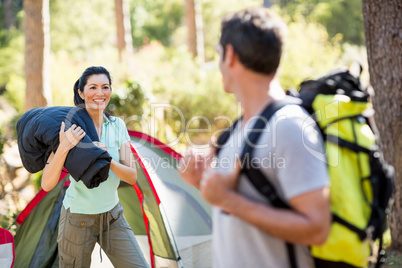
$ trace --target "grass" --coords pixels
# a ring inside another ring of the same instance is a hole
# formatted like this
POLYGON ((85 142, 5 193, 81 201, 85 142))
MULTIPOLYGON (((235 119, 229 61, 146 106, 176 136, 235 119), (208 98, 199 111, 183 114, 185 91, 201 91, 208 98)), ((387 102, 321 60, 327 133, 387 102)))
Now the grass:
POLYGON ((384 233, 383 238, 383 248, 385 248, 386 253, 386 257, 385 262, 383 266, 385 268, 390 268, 390 267, 394 268, 398 267, 398 268, 402 267, 402 252, 394 251, 389 249, 391 244, 391 235, 389 227, 384 233))
MULTIPOLYGON (((385 250, 385 256, 386 256, 383 264, 380 268, 398 268, 402 267, 402 252, 395 251, 390 249, 391 243, 391 235, 389 227, 384 233, 383 236, 383 250, 385 250)), ((371 260, 372 261, 376 261, 377 257, 376 256, 378 249, 379 244, 377 240, 372 247, 374 255, 375 255, 371 260)), ((376 266, 372 264, 368 267, 373 268, 376 266)))
POLYGON ((381 267, 386 268, 394 268, 398 267, 398 268, 402 267, 402 253, 400 252, 388 250, 386 250, 386 259, 384 265, 381 267))

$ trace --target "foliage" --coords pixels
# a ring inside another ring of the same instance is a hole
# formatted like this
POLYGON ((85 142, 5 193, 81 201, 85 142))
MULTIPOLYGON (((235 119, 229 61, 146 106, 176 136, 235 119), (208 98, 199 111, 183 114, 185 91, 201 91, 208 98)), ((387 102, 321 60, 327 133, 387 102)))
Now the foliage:
POLYGON ((36 192, 37 192, 41 189, 41 185, 42 171, 39 171, 39 172, 32 174, 31 173, 30 180, 33 184, 35 188, 36 192))
POLYGON ((146 105, 146 101, 144 92, 140 83, 136 81, 132 80, 126 80, 124 88, 120 89, 114 90, 109 102, 108 109, 114 114, 119 117, 122 117, 126 119, 126 123, 128 128, 134 129, 136 125, 129 124, 129 122, 133 123, 135 121, 139 120, 143 117, 144 111, 144 106, 146 105), (133 118, 134 120, 129 120, 133 118))
POLYGON ((343 42, 359 45, 364 45, 364 32, 363 25, 362 2, 361 0, 344 0, 340 1, 329 1, 317 4, 309 17, 313 21, 317 21, 326 27, 330 38, 335 37, 339 32, 342 36, 343 42))
POLYGON ((167 122, 173 129, 178 136, 182 136, 181 142, 189 145, 208 144, 211 137, 217 135, 217 130, 227 127, 232 123, 234 118, 238 116, 240 112, 232 95, 226 94, 223 90, 221 83, 221 78, 218 69, 201 70, 199 74, 199 80, 195 82, 190 92, 182 92, 179 88, 174 94, 175 97, 171 99, 170 103, 176 110, 170 109, 170 113, 167 114, 167 122))
MULTIPOLYGON (((159 41, 165 46, 172 47, 170 46, 178 47, 186 44, 187 32, 185 21, 185 1, 181 0, 156 0, 152 1, 144 0, 130 0, 131 9, 132 29, 134 46, 138 47, 153 41, 159 41)), ((227 1, 202 0, 201 3, 204 43, 206 58, 207 61, 213 60, 220 31, 220 21, 225 14, 236 11, 242 8, 261 5, 261 0, 231 0, 229 6, 227 1)))
MULTIPOLYGON (((233 97, 223 92, 215 49, 219 36, 221 19, 224 14, 249 6, 261 5, 260 1, 235 0, 228 6, 226 1, 202 0, 202 7, 206 59, 208 63, 200 66, 187 51, 184 15, 185 2, 181 0, 129 1, 131 16, 134 45, 138 48, 133 60, 136 69, 130 71, 125 64, 119 63, 115 46, 114 1, 98 0, 95 6, 94 1, 50 0, 51 24, 51 81, 55 105, 72 105, 72 86, 85 68, 91 65, 103 65, 112 73, 114 91, 109 108, 116 116, 124 117, 130 121, 129 127, 152 134, 167 142, 183 135, 189 129, 205 129, 209 131, 190 131, 183 143, 204 143, 217 130, 228 125, 230 120, 239 115, 240 111, 233 97), (216 120, 217 116, 229 116, 226 120, 216 120), (168 104, 170 108, 163 108, 163 104, 168 104), (140 120, 140 126, 133 123, 140 120), (137 116, 134 121, 132 115, 137 116)), ((313 20, 329 21, 332 17, 327 15, 328 8, 336 4, 327 0, 318 2, 313 0, 275 1, 285 2, 283 10, 275 9, 289 24, 289 37, 285 49, 279 77, 284 88, 297 88, 302 80, 320 75, 341 63, 337 60, 342 57, 341 36, 331 37, 323 26, 313 20)), ((0 83, 7 84, 6 98, 22 112, 24 96, 23 61, 23 40, 21 31, 16 31, 7 45, 3 46, 6 57, 0 59, 0 83), (7 65, 11 60, 17 63, 11 66, 7 65)))
POLYGON ((221 27, 220 23, 223 16, 229 13, 234 12, 246 7, 255 6, 259 6, 262 4, 262 0, 231 0, 229 5, 227 1, 201 0, 202 6, 203 28, 205 48, 205 56, 207 61, 213 60, 215 57, 215 48, 218 44, 220 33, 221 27))
POLYGON ((175 30, 179 27, 182 21, 184 13, 184 1, 180 0, 172 0, 168 1, 162 0, 155 0, 151 1, 145 0, 130 1, 131 21, 132 29, 132 35, 134 47, 139 47, 152 41, 160 41, 164 46, 169 46, 171 42, 171 36, 175 30))
POLYGON ((16 126, 17 122, 21 116, 22 115, 18 113, 14 115, 9 115, 10 117, 11 118, 4 120, 0 126, 0 157, 3 155, 4 151, 4 147, 17 139, 17 135, 16 126))
POLYGON ((6 229, 7 229, 14 235, 15 235, 17 227, 17 226, 15 223, 15 219, 17 218, 18 214, 19 213, 10 212, 6 214, 0 214, 0 227, 6 229))
POLYGON ((0 154, 1 156, 4 152, 4 147, 7 141, 6 137, 5 139, 4 129, 2 128, 0 128, 0 154))
MULTIPOLYGON (((0 127, 0 190, 0 199, 5 206, 7 213, 0 213, 0 227, 7 229, 14 235, 17 227, 15 223, 16 218, 19 213, 18 209, 13 211, 7 207, 9 206, 8 200, 15 204, 18 199, 14 197, 16 194, 11 189, 11 197, 10 192, 5 186, 10 183, 12 179, 12 174, 5 160, 4 150, 5 146, 9 146, 16 138, 16 133, 15 128, 16 122, 20 115, 17 115, 0 127)), ((0 208, 2 210, 5 208, 0 208)))
POLYGON ((306 22, 302 16, 298 16, 296 21, 288 22, 288 34, 283 54, 283 57, 279 72, 279 77, 282 85, 285 89, 292 88, 298 88, 299 84, 304 80, 314 78, 327 72, 331 69, 340 64, 338 61, 341 55, 341 48, 339 43, 339 39, 333 39, 329 41, 324 27, 316 23, 306 22))
POLYGON ((24 54, 22 53, 23 49, 23 43, 24 41, 22 33, 20 30, 13 29, 8 31, 4 30, 0 30, 0 86, 8 102, 20 111, 23 111, 25 95, 24 88, 25 90, 24 73, 24 54))
MULTIPOLYGON (((13 15, 15 20, 16 28, 20 29, 22 24, 21 22, 22 22, 21 18, 19 15, 20 12, 23 8, 23 0, 12 0, 11 4, 12 14, 13 15)), ((5 14, 5 10, 4 1, 0 1, 0 14, 5 14)), ((0 28, 6 27, 5 26, 5 16, 0 16, 0 28)))
POLYGON ((158 43, 153 43, 140 49, 135 57, 135 62, 142 62, 141 69, 137 73, 137 79, 142 81, 142 87, 147 98, 149 107, 145 113, 141 131, 148 133, 164 142, 168 143, 174 146, 178 143, 186 144, 190 141, 183 136, 188 128, 206 128, 209 121, 213 127, 206 133, 202 133, 203 141, 207 143, 213 129, 225 123, 213 119, 221 115, 235 117, 237 112, 235 102, 232 97, 227 94, 223 93, 220 74, 215 61, 206 66, 200 67, 185 47, 167 49, 158 43), (196 120, 202 116, 206 120, 196 120))
POLYGON ((385 264, 382 266, 385 268, 398 268, 402 266, 402 253, 399 253, 395 251, 392 251, 388 249, 387 251, 386 249, 386 255, 385 264))
POLYGON ((68 52, 77 62, 93 60, 97 49, 113 46, 115 26, 114 9, 114 2, 109 0, 85 1, 61 0, 52 0, 50 3, 50 17, 51 15, 50 25, 51 50, 55 52, 63 50, 68 52))
MULTIPOLYGON (((114 1, 105 0, 91 1, 55 0, 50 0, 50 15, 51 61, 51 82, 54 105, 73 105, 73 86, 75 82, 86 68, 90 66, 103 66, 108 69, 113 77, 118 65, 118 54, 115 45, 116 39, 115 32, 114 1)), ((113 86, 118 86, 119 82, 119 77, 116 82, 113 78, 113 86)))
POLYGON ((282 9, 287 11, 291 18, 296 18, 301 15, 306 18, 307 21, 312 22, 317 22, 323 25, 327 29, 329 40, 339 35, 343 36, 341 41, 357 45, 364 45, 363 15, 362 12, 362 0, 339 0, 335 1, 331 0, 278 0, 275 1, 282 9))

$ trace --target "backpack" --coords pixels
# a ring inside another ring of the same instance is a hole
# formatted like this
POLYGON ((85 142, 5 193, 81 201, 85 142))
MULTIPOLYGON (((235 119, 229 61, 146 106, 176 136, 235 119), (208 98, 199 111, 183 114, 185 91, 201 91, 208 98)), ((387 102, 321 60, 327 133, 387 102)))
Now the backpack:
MULTIPOLYGON (((286 105, 293 104, 300 105, 308 111, 316 122, 321 132, 324 141, 327 164, 331 182, 331 207, 333 220, 328 238, 323 246, 311 246, 311 253, 318 267, 366 267, 371 253, 370 243, 377 239, 381 240, 377 262, 378 268, 380 264, 382 241, 382 235, 386 227, 386 221, 392 199, 394 169, 385 163, 378 145, 378 134, 372 118, 372 105, 369 101, 370 97, 362 87, 359 79, 351 74, 348 70, 338 69, 318 79, 305 81, 301 83, 299 92, 287 92, 295 98, 291 101, 287 100, 276 101, 268 105, 254 125, 255 130, 264 128, 272 115, 286 105)), ((252 164, 243 164, 241 170, 259 192, 265 196, 274 206, 291 209, 277 194, 275 189, 263 173, 252 164)), ((261 131, 250 131, 247 142, 242 151, 241 157, 242 163, 252 160, 253 146, 258 141, 261 131)), ((217 154, 228 139, 235 127, 237 121, 222 134, 217 140, 217 154)), ((297 267, 293 244, 286 243, 291 268, 297 267)))

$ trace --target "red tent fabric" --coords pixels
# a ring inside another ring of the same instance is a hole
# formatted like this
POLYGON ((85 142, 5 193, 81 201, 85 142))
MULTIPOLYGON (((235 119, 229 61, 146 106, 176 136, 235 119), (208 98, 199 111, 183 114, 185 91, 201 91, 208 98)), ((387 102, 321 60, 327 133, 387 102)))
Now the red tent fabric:
POLYGON ((14 264, 15 257, 14 238, 12 234, 7 230, 6 229, 0 228, 0 268, 12 268, 14 264))

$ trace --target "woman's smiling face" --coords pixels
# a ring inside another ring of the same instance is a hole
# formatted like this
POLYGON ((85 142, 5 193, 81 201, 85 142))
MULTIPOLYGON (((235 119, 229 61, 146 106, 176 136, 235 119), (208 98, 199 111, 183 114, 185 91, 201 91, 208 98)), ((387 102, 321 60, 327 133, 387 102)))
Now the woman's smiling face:
POLYGON ((78 90, 80 97, 85 101, 85 108, 88 109, 104 110, 110 101, 111 89, 110 83, 108 77, 104 74, 96 74, 88 77, 87 83, 84 87, 83 92, 78 90))

